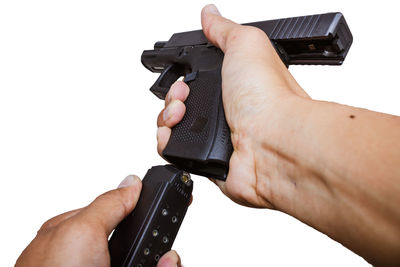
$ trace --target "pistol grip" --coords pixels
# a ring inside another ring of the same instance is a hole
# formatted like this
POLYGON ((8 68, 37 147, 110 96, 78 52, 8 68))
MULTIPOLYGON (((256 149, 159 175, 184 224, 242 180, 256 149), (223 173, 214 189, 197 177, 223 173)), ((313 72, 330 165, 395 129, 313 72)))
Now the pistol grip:
POLYGON ((186 108, 186 112, 181 122, 175 126, 172 130, 171 136, 167 145, 163 152, 163 157, 167 160, 183 170, 196 174, 225 181, 229 167, 229 160, 233 150, 230 138, 230 131, 226 121, 222 102, 221 77, 221 65, 217 69, 201 71, 187 75, 185 80, 190 88, 189 96, 185 102, 186 108))

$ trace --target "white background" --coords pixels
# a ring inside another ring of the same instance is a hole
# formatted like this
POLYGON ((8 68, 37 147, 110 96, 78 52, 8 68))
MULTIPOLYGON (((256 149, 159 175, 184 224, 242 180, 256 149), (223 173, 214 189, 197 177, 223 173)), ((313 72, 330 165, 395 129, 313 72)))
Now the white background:
MULTIPOLYGON (((11 266, 45 220, 60 213, 86 205, 98 195, 117 186, 127 174, 136 174, 142 177, 150 166, 165 163, 156 153, 156 116, 164 104, 147 90, 157 78, 140 64, 140 56, 143 50, 150 49, 155 41, 166 40, 175 32, 200 29, 200 10, 206 1, 90 1, 86 0, 54 1, 2 1, 0 3, 0 191, 1 219, 0 266, 11 266)), ((244 208, 233 203, 205 178, 195 177, 194 201, 187 214, 174 246, 187 266, 369 266, 364 260, 331 239, 285 214, 274 211, 244 208)), ((344 14, 354 36, 354 43, 343 67, 300 66, 289 68, 299 82, 313 98, 333 101, 399 115, 398 94, 398 71, 395 63, 400 61, 398 47, 400 43, 398 31, 399 21, 396 1, 247 1, 215 1, 222 14, 238 22, 247 22, 294 16, 340 11, 344 14)))

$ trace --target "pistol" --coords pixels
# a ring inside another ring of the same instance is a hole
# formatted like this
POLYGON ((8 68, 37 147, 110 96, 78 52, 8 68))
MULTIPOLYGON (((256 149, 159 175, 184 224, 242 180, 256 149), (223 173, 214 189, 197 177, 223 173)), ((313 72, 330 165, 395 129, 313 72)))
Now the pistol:
MULTIPOLYGON (((163 42, 156 42, 153 50, 146 50, 142 53, 141 62, 148 70, 161 74, 154 84, 150 89, 158 98, 164 99, 171 85, 178 79, 183 76, 190 89, 190 94, 185 102, 186 112, 181 122, 174 127, 167 145, 163 152, 163 156, 167 161, 181 169, 191 173, 221 180, 225 180, 229 169, 229 160, 233 150, 230 138, 230 130, 226 122, 222 102, 221 79, 221 69, 224 56, 223 52, 208 41, 201 30, 173 34, 169 41, 163 42)), ((264 31, 268 36, 277 53, 286 66, 293 65, 342 65, 352 43, 353 38, 342 13, 327 13, 317 15, 296 17, 243 24, 257 27, 264 31)))
MULTIPOLYGON (((141 58, 143 65, 151 71, 162 73, 150 90, 159 98, 164 99, 172 83, 182 76, 190 88, 190 93, 186 101, 186 112, 182 121, 173 128, 169 142, 163 152, 163 157, 174 165, 156 166, 151 168, 143 180, 143 188, 135 210, 118 225, 109 241, 109 248, 112 267, 155 267, 161 256, 170 249, 177 234, 190 202, 193 185, 189 172, 208 177, 225 180, 229 169, 229 160, 233 150, 230 138, 230 130, 226 122, 222 102, 221 79, 221 69, 224 56, 221 50, 208 42, 201 30, 174 34, 168 42, 157 42, 152 50, 144 51, 141 58)), ((300 64, 341 65, 352 43, 352 36, 343 16, 341 13, 328 13, 319 15, 307 16, 266 21, 244 24, 260 28, 268 35, 276 51, 285 65, 300 64)))

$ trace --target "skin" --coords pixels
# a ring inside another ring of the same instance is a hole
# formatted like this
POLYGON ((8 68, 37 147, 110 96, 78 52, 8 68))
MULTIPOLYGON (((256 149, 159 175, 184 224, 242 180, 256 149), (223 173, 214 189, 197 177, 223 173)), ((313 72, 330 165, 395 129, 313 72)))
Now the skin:
MULTIPOLYGON (((225 53, 222 71, 222 83, 223 103, 234 149, 230 162, 230 170, 226 182, 214 181, 225 194, 237 203, 251 207, 275 209, 293 216, 331 237, 377 266, 400 266, 400 182, 400 118, 389 115, 337 104, 312 100, 297 83, 280 60, 264 32, 252 27, 239 25, 222 17, 213 5, 207 5, 202 12, 202 25, 207 38, 225 53)), ((86 207, 59 215, 44 223, 34 239, 22 253, 16 262, 16 266, 109 266, 108 237, 120 221, 134 209, 141 191, 141 179, 129 175, 119 187, 100 196, 86 207)), ((166 106, 158 118, 158 150, 160 154, 167 144, 172 128, 183 118, 185 111, 184 102, 190 91, 185 83, 178 81, 171 88, 166 98, 166 106)), ((177 252, 170 251, 160 259, 157 267, 182 266, 177 252)))
MULTIPOLYGON (((225 115, 230 128, 234 151, 230 160, 230 169, 226 182, 214 181, 225 195, 237 203, 251 207, 275 209, 291 215, 331 237, 376 266, 400 266, 400 258, 400 164, 400 117, 334 103, 312 100, 298 84, 280 60, 264 32, 256 28, 239 25, 221 16, 215 6, 209 5, 202 10, 202 26, 207 39, 221 49, 225 54, 222 71, 222 90, 225 115)), ((158 151, 160 155, 167 143, 173 127, 183 118, 185 111, 184 102, 191 90, 185 83, 178 81, 172 85, 166 98, 165 105, 157 120, 158 151)))
MULTIPOLYGON (((129 176, 123 180, 118 189, 112 190, 97 197, 91 204, 86 207, 64 213, 53 218, 44 223, 33 240, 22 253, 15 264, 16 267, 30 266, 28 267, 40 266, 44 267, 65 266, 91 266, 95 267, 104 266, 110 266, 110 258, 108 250, 108 237, 117 224, 134 209, 138 200, 142 186, 141 181, 137 176, 129 176)), ((181 266, 181 261, 179 255, 174 251, 170 251, 161 257, 158 263, 157 267, 174 267, 181 266)))

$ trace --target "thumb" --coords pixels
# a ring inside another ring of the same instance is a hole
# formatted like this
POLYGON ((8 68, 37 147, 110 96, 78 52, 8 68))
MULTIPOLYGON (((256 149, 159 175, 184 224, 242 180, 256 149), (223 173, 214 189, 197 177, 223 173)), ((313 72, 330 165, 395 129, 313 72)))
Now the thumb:
POLYGON ((220 48, 224 52, 226 52, 227 44, 230 35, 233 30, 242 27, 238 24, 221 16, 221 15, 215 5, 210 4, 205 6, 202 10, 201 15, 201 21, 204 33, 208 40, 220 48))
POLYGON ((83 220, 87 221, 103 229, 108 236, 112 231, 135 207, 139 198, 142 185, 141 180, 136 176, 130 175, 123 180, 117 189, 105 193, 96 198, 91 204, 84 209, 81 213, 83 220))

